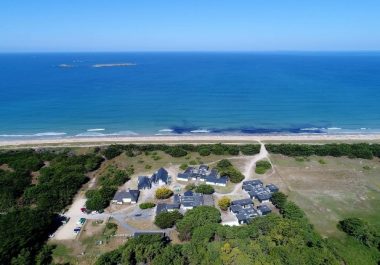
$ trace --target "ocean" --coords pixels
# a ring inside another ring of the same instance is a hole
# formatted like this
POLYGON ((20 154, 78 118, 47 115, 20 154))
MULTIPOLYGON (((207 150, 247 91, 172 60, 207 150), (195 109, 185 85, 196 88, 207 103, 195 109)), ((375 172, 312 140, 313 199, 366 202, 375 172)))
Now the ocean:
POLYGON ((183 134, 295 134, 304 133, 327 134, 380 132, 380 53, 343 52, 339 53, 304 52, 242 53, 50 53, 0 54, 0 139, 97 136, 183 134))

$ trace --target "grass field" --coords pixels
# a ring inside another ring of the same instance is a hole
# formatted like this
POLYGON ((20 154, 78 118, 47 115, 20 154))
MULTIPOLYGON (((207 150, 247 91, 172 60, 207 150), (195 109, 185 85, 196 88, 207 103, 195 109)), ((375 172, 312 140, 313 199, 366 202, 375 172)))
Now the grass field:
POLYGON ((336 227, 338 221, 347 217, 360 217, 380 229, 380 163, 379 159, 370 160, 328 157, 293 158, 280 155, 272 155, 271 158, 274 164, 276 172, 271 178, 273 182, 277 183, 284 192, 305 211, 310 220, 321 234, 325 236, 339 236, 341 234, 336 227))

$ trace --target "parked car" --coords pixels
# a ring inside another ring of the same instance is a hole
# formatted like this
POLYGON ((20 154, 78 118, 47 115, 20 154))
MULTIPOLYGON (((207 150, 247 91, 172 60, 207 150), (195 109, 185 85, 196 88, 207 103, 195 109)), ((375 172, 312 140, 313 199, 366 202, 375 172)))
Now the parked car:
POLYGON ((77 222, 78 225, 84 225, 85 221, 86 223, 86 218, 80 218, 77 222))
POLYGON ((138 217, 142 216, 142 214, 140 213, 138 213, 133 216, 138 217))
POLYGON ((62 216, 62 223, 64 224, 68 223, 68 222, 70 219, 70 217, 62 216))
POLYGON ((82 208, 80 209, 82 213, 87 213, 87 209, 86 208, 82 208))
POLYGON ((81 227, 78 227, 74 228, 74 233, 79 233, 81 229, 81 227))

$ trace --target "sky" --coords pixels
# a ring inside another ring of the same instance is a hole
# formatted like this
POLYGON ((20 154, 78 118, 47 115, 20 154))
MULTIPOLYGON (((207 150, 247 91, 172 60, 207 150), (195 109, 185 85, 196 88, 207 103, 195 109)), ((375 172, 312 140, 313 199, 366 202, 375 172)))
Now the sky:
POLYGON ((380 0, 310 0, 306 1, 292 0, 131 0, 0 0, 0 52, 65 52, 84 51, 88 52, 107 51, 113 52, 122 51, 325 51, 380 50, 380 0))

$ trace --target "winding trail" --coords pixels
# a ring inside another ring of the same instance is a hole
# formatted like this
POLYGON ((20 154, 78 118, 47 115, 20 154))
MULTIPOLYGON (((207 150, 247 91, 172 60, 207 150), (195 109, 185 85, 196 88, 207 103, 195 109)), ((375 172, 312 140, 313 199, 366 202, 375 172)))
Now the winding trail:
POLYGON ((222 194, 220 194, 224 196, 227 195, 232 195, 237 194, 238 191, 242 189, 242 183, 247 180, 251 177, 257 161, 259 161, 263 159, 266 159, 271 163, 269 159, 269 155, 263 143, 259 141, 260 145, 261 145, 260 150, 260 152, 256 155, 252 156, 250 161, 246 165, 243 174, 245 177, 242 182, 239 183, 235 185, 234 189, 230 192, 228 193, 222 194))

